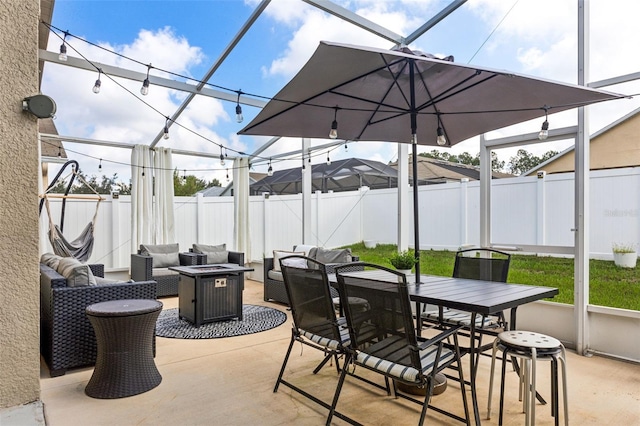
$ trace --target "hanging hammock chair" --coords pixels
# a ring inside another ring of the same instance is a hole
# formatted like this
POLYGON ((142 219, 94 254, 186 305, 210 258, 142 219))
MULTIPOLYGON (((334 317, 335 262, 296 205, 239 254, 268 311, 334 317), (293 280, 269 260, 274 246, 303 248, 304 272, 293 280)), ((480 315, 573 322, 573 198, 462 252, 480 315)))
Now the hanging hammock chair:
POLYGON ((94 228, 98 213, 99 205, 103 198, 99 193, 86 182, 78 172, 79 168, 78 164, 75 160, 71 160, 65 163, 45 192, 40 202, 40 213, 44 204, 46 208, 49 221, 49 239, 55 254, 64 257, 73 257, 82 262, 86 262, 92 254, 94 242, 94 228), (76 239, 69 241, 63 234, 64 215, 67 199, 83 199, 81 200, 93 199, 97 200, 96 206, 96 210, 92 219, 76 239), (54 187, 60 176, 70 163, 72 166, 71 178, 64 194, 49 194, 48 192, 54 187), (49 199, 51 198, 62 198, 62 209, 60 222, 60 226, 54 224, 51 213, 49 199), (72 195, 68 194, 76 177, 82 183, 91 190, 94 194, 88 196, 72 195))

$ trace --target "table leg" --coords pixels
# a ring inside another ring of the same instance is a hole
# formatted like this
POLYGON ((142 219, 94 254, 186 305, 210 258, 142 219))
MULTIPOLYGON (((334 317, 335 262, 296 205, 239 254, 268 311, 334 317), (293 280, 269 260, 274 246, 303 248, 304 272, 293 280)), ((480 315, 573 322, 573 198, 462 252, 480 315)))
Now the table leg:
POLYGON ((470 351, 469 355, 470 361, 470 377, 471 375, 470 383, 472 398, 472 402, 475 421, 476 426, 481 424, 478 405, 478 401, 476 387, 476 379, 477 367, 475 361, 475 331, 476 313, 471 311, 470 338, 470 351))

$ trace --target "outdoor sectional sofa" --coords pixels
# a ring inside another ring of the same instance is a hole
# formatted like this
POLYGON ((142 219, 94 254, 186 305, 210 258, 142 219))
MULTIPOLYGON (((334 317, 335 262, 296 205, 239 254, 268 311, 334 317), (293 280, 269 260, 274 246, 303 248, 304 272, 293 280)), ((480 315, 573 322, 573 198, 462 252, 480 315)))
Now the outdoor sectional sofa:
POLYGON ((105 301, 128 299, 156 299, 156 281, 132 282, 122 282, 104 279, 104 265, 87 265, 98 282, 92 285, 82 285, 72 278, 66 278, 51 267, 40 262, 41 353, 49 368, 51 377, 64 375, 69 368, 94 365, 96 360, 97 348, 95 333, 85 313, 86 307, 92 304, 105 301))
POLYGON ((131 254, 131 278, 135 281, 155 280, 158 284, 158 297, 178 296, 179 273, 168 269, 173 266, 186 266, 221 263, 230 263, 244 265, 244 253, 226 250, 226 243, 214 246, 195 243, 189 252, 179 252, 178 244, 147 245, 142 244, 137 254, 131 254))
MULTIPOLYGON (((341 264, 359 261, 359 257, 352 255, 350 249, 340 249, 330 250, 319 247, 304 245, 298 245, 293 247, 293 251, 274 250, 274 257, 266 257, 263 259, 264 277, 264 300, 269 302, 269 300, 289 305, 289 301, 284 284, 282 273, 276 263, 281 258, 292 255, 303 255, 311 258, 325 265, 327 273, 332 274, 336 266, 341 264)), ((361 266, 354 266, 351 268, 347 268, 346 271, 355 271, 365 269, 361 266)), ((332 296, 339 297, 336 289, 331 288, 332 296)))

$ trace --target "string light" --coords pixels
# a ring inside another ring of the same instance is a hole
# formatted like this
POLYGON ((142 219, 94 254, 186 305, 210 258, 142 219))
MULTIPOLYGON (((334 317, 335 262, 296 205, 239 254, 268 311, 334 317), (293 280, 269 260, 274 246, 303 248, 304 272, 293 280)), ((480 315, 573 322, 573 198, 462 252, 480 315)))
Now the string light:
POLYGON ((226 170, 226 180, 228 183, 230 179, 229 178, 228 167, 226 170))
POLYGON ((58 158, 61 158, 62 156, 61 146, 57 147, 59 148, 58 151, 58 158))
POLYGON ((345 143, 344 148, 345 146, 345 152, 349 151, 348 150, 348 146, 346 142, 345 143))
POLYGON ((269 159, 269 167, 268 165, 267 175, 270 176, 268 177, 273 176, 273 169, 271 163, 271 159, 269 159))
POLYGON ((242 92, 240 91, 238 91, 237 104, 235 109, 236 111, 236 119, 237 123, 242 123, 243 121, 243 119, 242 108, 239 103, 240 96, 242 92))
POLYGON ((187 178, 186 171, 186 169, 184 169, 183 180, 184 181, 186 182, 187 178))
POLYGON ((94 94, 99 94, 101 89, 101 75, 102 71, 99 67, 98 69, 98 77, 94 85, 92 90, 94 94))
POLYGON ((436 141, 437 145, 442 146, 446 145, 447 144, 447 140, 444 134, 444 133, 440 119, 440 115, 438 113, 437 120, 438 118, 437 136, 436 141))
POLYGON ((548 131, 549 127, 548 118, 548 107, 545 105, 544 109, 545 113, 545 120, 542 125, 541 129, 538 135, 538 139, 542 141, 542 140, 546 140, 548 137, 548 131))
POLYGON ((64 33, 63 41, 60 47, 60 52, 58 57, 60 61, 67 61, 68 57, 67 56, 67 48, 65 43, 68 33, 66 30, 64 33))
POLYGON ((327 151, 327 157, 326 164, 327 166, 331 165, 331 161, 329 155, 329 151, 327 151))
POLYGON ((142 166, 142 171, 141 176, 144 177, 145 175, 145 166, 142 166))
POLYGON ((152 67, 151 62, 147 67, 147 74, 142 86, 140 90, 140 93, 145 96, 148 94, 149 90, 149 74, 150 70, 152 67))
POLYGON ((334 110, 334 120, 333 120, 331 125, 331 129, 329 133, 329 137, 332 139, 336 139, 338 135, 337 130, 338 125, 337 120, 337 113, 338 107, 336 106, 334 110))
POLYGON ((223 154, 223 148, 221 144, 220 146, 220 165, 223 166, 225 165, 225 158, 223 154))
POLYGON ((164 140, 169 139, 169 127, 168 129, 169 122, 169 118, 167 115, 164 129, 164 133, 163 138, 166 139, 164 140))
POLYGON ((102 169, 102 160, 100 157, 98 169, 100 172, 102 169))

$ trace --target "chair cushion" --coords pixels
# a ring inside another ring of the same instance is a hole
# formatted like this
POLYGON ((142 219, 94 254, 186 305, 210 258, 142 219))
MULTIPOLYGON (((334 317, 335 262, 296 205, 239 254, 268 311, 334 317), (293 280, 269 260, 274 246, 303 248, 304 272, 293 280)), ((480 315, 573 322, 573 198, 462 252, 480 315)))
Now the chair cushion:
POLYGON ((174 244, 163 244, 159 245, 141 244, 140 247, 140 254, 147 256, 151 256, 153 259, 153 268, 160 268, 180 265, 179 258, 179 247, 178 242, 174 244))
POLYGON ((97 284, 94 276, 89 266, 72 257, 65 257, 60 259, 57 270, 58 273, 66 278, 68 287, 94 286, 97 284))
POLYGON ((300 258, 295 258, 293 259, 283 259, 282 262, 285 266, 296 268, 300 268, 304 269, 308 267, 308 265, 306 259, 300 258))
POLYGON ((317 344, 332 350, 337 350, 342 346, 346 346, 350 345, 350 338, 348 328, 342 324, 346 324, 344 318, 338 318, 338 329, 340 333, 340 342, 334 339, 330 338, 304 330, 300 329, 301 334, 308 339, 317 344))
POLYGON ((221 244, 217 245, 209 245, 199 244, 193 243, 193 252, 207 255, 207 264, 211 264, 228 263, 228 255, 229 253, 226 249, 226 243, 221 244))
MULTIPOLYGON (((460 311, 452 309, 443 309, 442 321, 447 323, 469 327, 471 326, 471 314, 468 312, 460 311)), ((496 326, 497 324, 496 318, 492 316, 483 317, 482 315, 476 315, 475 327, 480 328, 496 326)), ((439 313, 438 309, 433 311, 426 311, 421 314, 423 318, 436 321, 439 321, 439 313)))
POLYGON ((57 270, 59 263, 62 258, 61 256, 56 255, 52 253, 44 253, 41 257, 40 262, 46 265, 55 270, 57 270))
MULTIPOLYGON (((395 363, 368 353, 358 351, 356 362, 367 366, 386 375, 388 375, 410 383, 420 383, 417 369, 403 364, 395 363)), ((421 350, 420 351, 421 366, 423 374, 426 375, 430 373, 436 360, 438 345, 433 345, 421 350)), ((367 351, 373 353, 377 351, 393 345, 394 341, 400 341, 405 339, 401 337, 393 336, 372 345, 367 351)), ((451 359, 455 354, 449 349, 443 348, 441 352, 439 366, 451 359)))
POLYGON ((276 271, 272 269, 273 270, 269 270, 267 274, 268 278, 279 281, 284 282, 283 273, 280 271, 276 271))
POLYGON ((273 270, 277 271, 281 271, 280 260, 281 258, 293 255, 299 255, 306 256, 306 252, 282 251, 284 250, 274 250, 273 253, 273 263, 274 265, 273 270))

